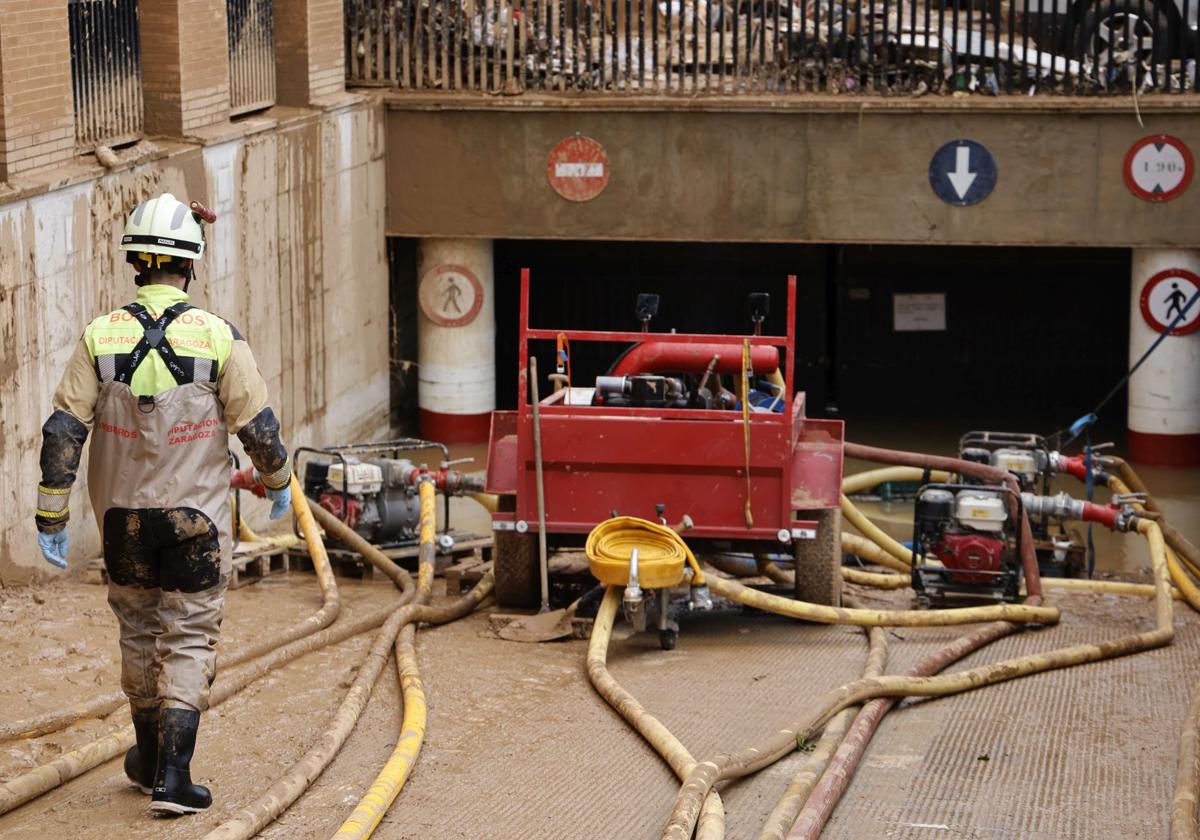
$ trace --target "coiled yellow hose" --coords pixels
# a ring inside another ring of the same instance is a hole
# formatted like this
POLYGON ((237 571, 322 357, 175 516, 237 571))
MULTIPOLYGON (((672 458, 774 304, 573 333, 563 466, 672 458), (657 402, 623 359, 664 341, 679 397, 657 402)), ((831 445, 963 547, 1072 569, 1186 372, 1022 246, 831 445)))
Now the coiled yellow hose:
POLYGON ((693 569, 693 585, 705 585, 705 577, 692 551, 677 533, 669 527, 635 517, 619 516, 600 523, 590 532, 585 547, 592 573, 601 582, 612 585, 624 585, 628 582, 630 557, 634 549, 638 549, 639 581, 642 586, 648 588, 663 588, 676 585, 681 581, 684 562, 693 569))

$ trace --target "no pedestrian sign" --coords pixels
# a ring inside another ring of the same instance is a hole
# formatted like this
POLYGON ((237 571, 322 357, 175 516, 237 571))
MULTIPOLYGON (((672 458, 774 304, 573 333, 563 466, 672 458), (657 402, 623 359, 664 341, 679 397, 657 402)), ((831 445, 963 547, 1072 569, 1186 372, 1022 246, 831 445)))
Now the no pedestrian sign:
POLYGON ((1183 314, 1179 324, 1171 331, 1170 335, 1179 336, 1190 334, 1200 326, 1200 300, 1193 301, 1200 289, 1200 276, 1185 269, 1172 268, 1160 272, 1151 277, 1144 286, 1140 298, 1141 311, 1146 322, 1157 332, 1164 333, 1176 318, 1183 314))
POLYGON ((607 155, 602 145, 591 138, 577 135, 559 142, 550 153, 547 165, 547 178, 552 188, 565 199, 577 202, 586 202, 601 194, 609 183, 610 167, 607 155))
POLYGON ((484 295, 482 285, 471 270, 461 265, 448 264, 435 267, 426 273, 419 283, 418 298, 421 309, 429 320, 442 327, 459 327, 471 323, 481 310, 484 295))
POLYGON ((996 163, 989 150, 978 142, 968 139, 958 139, 945 144, 934 153, 929 166, 929 181, 934 192, 946 203, 957 206, 968 206, 976 204, 987 198, 995 187, 998 175, 996 163))
POLYGON ((1183 193, 1191 182, 1194 171, 1194 161, 1189 149, 1180 139, 1164 134, 1146 136, 1134 143, 1125 157, 1123 171, 1125 181, 1132 194, 1144 200, 1154 202, 1164 202, 1175 198, 1183 193))

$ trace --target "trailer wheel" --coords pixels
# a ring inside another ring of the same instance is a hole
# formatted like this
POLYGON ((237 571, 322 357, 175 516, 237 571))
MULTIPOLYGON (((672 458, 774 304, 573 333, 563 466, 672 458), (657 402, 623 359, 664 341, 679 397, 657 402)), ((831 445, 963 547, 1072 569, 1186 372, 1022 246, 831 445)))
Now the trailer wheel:
POLYGON ((795 597, 799 600, 823 605, 840 606, 842 589, 841 563, 842 559, 840 509, 835 508, 824 510, 803 513, 805 518, 815 517, 818 522, 816 539, 794 539, 795 573, 795 597))
MULTIPOLYGON (((497 603, 500 607, 519 608, 537 607, 540 603, 540 571, 537 553, 537 539, 535 534, 510 531, 494 531, 493 558, 494 590, 497 603)), ((498 510, 510 512, 515 511, 515 496, 501 496, 498 505, 498 510)))

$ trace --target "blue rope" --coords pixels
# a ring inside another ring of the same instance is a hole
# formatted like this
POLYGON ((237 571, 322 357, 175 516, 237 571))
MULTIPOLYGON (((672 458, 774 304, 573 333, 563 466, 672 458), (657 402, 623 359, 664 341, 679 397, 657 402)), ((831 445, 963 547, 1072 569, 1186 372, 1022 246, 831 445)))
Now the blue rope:
MULTIPOLYGON (((1091 503, 1094 499, 1094 491, 1095 487, 1093 465, 1093 453, 1089 430, 1085 430, 1085 484, 1087 501, 1091 503)), ((1094 579, 1095 563, 1095 548, 1093 536, 1093 523, 1089 522, 1087 529, 1087 567, 1088 579, 1094 579)))
POLYGON ((1200 301, 1200 290, 1197 291, 1166 328, 1138 360, 1097 405, 1093 411, 1078 418, 1069 428, 1070 436, 1061 446, 1063 450, 1098 420, 1098 415, 1110 400, 1122 389, 1137 370, 1184 319, 1193 305, 1200 301))

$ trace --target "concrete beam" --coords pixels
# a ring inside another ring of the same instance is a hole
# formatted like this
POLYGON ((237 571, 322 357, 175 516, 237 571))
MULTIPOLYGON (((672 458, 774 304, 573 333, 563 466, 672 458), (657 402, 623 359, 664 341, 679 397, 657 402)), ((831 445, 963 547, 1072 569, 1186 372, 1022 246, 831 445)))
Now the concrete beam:
POLYGON ((388 102, 388 233, 393 235, 424 236, 657 240, 1133 246, 1200 246, 1200 183, 1173 201, 1157 204, 1137 199, 1123 183, 1122 160, 1133 141, 1158 132, 1179 136, 1200 153, 1200 114, 1169 110, 1151 115, 1144 130, 1126 113, 1101 108, 1094 112, 1057 111, 872 109, 859 112, 787 112, 740 110, 619 111, 581 107, 541 111, 515 108, 407 108, 400 96, 388 102), (941 144, 966 137, 988 146, 1000 173, 994 193, 977 205, 964 208, 946 204, 930 189, 929 160, 941 144), (547 156, 556 143, 579 132, 604 144, 611 164, 611 179, 603 194, 585 204, 565 201, 546 183, 547 156))

